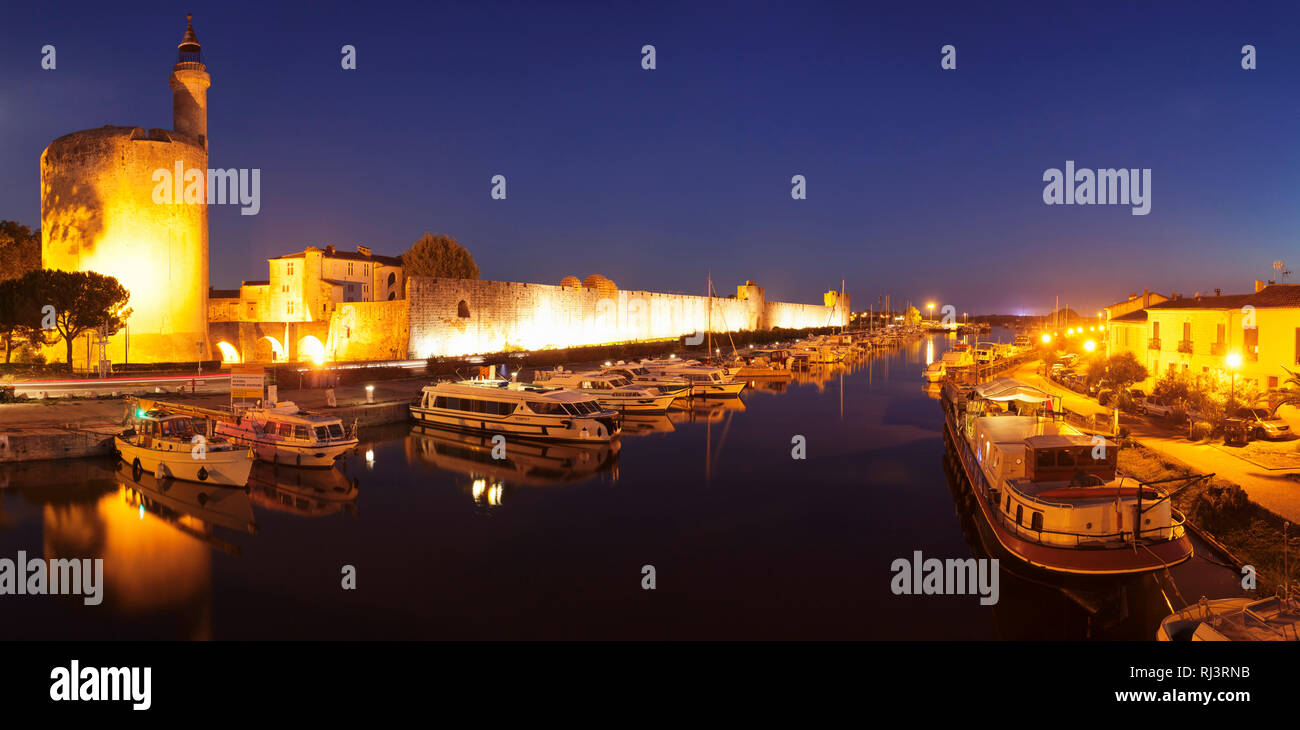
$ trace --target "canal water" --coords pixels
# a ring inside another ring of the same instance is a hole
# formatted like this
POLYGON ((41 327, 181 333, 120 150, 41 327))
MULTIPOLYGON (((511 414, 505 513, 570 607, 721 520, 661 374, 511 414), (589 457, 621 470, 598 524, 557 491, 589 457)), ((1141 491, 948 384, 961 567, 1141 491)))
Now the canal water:
POLYGON ((509 443, 504 461, 491 458, 491 445, 475 437, 401 424, 362 432, 363 444, 342 470, 316 471, 258 466, 248 491, 139 479, 110 458, 0 466, 0 558, 103 558, 104 593, 101 605, 86 606, 80 597, 0 595, 0 638, 317 639, 1150 639, 1171 604, 1236 593, 1237 575, 1201 556, 1163 575, 1068 585, 1002 561, 997 605, 981 605, 978 595, 896 595, 890 590, 895 559, 986 557, 964 480, 946 455, 937 390, 921 384, 926 361, 939 358, 953 339, 937 334, 847 366, 824 366, 783 386, 755 386, 733 401, 706 401, 664 417, 636 419, 615 448, 509 443), (355 589, 343 589, 345 574, 355 576, 355 589), (807 458, 793 458, 798 441, 807 458))

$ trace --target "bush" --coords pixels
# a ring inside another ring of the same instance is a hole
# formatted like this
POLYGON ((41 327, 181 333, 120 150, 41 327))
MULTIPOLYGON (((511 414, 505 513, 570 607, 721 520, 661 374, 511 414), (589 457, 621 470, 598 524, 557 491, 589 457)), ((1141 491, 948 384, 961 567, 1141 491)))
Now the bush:
POLYGON ((1191 506, 1191 515, 1198 524, 1213 532, 1222 531, 1240 524, 1248 514, 1250 503, 1246 492, 1236 484, 1211 483, 1195 499, 1191 506))
POLYGON ((1195 441, 1202 441, 1210 437, 1213 430, 1212 425, 1206 421, 1197 421, 1190 426, 1189 431, 1189 439, 1195 441))

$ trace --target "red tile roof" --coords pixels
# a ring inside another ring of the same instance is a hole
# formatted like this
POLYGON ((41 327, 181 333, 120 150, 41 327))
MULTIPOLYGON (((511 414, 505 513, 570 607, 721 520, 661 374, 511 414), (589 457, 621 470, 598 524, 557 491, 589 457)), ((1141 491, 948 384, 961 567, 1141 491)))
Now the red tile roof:
POLYGON ((1214 296, 1182 297, 1151 305, 1148 310, 1181 309, 1239 309, 1244 306, 1263 307, 1300 307, 1300 285, 1293 284, 1269 285, 1259 292, 1250 294, 1214 296))

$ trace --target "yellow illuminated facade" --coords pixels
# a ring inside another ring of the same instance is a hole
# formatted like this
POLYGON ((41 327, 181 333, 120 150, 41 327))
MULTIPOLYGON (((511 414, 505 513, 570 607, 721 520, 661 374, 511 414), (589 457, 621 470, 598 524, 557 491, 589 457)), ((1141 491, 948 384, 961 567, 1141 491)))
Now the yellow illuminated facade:
POLYGON ((1238 383, 1251 382, 1262 391, 1277 387, 1288 378, 1286 369, 1295 370, 1300 364, 1300 285, 1264 285, 1261 281, 1253 294, 1175 297, 1111 319, 1107 339, 1109 353, 1130 352, 1150 371, 1153 381, 1171 372, 1179 372, 1194 376, 1216 375, 1236 371, 1238 383))

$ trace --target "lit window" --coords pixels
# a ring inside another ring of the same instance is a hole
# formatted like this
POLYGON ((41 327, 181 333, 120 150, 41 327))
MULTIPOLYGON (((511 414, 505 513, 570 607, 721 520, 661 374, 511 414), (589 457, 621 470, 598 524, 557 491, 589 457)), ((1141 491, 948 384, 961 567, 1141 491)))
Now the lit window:
POLYGON ((288 262, 286 265, 286 274, 292 277, 293 273, 293 262, 288 262))

